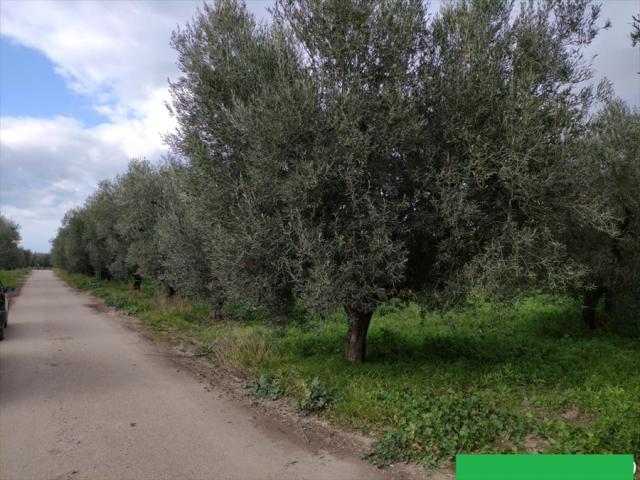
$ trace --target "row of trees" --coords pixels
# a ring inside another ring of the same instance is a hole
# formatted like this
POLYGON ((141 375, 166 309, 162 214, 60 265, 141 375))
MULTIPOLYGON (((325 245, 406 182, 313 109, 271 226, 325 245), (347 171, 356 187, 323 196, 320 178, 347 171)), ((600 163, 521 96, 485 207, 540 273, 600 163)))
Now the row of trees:
POLYGON ((609 84, 590 87, 591 68, 582 53, 599 32, 599 8, 585 0, 536 0, 517 6, 510 0, 450 1, 431 19, 420 0, 277 0, 270 25, 258 25, 241 2, 220 0, 196 13, 193 21, 172 35, 182 74, 170 87, 178 130, 166 139, 174 155, 156 168, 143 161, 132 162, 127 173, 102 185, 83 207, 68 213, 53 245, 53 261, 64 268, 105 277, 151 277, 164 285, 170 296, 174 291, 211 298, 214 318, 224 300, 240 301, 282 313, 298 305, 317 313, 344 307, 348 318, 347 361, 363 361, 368 327, 376 307, 404 290, 416 291, 425 302, 455 305, 471 292, 501 301, 534 290, 584 295, 584 320, 595 329, 595 307, 602 296, 620 315, 632 313, 640 296, 640 114, 614 99, 609 84))
POLYGON ((0 270, 30 267, 50 267, 49 254, 32 252, 31 250, 20 247, 20 228, 17 223, 1 215, 0 216, 0 270))
POLYGON ((173 159, 167 159, 162 165, 154 167, 147 161, 132 160, 126 173, 115 178, 101 182, 96 192, 88 199, 83 207, 70 210, 65 216, 53 244, 52 263, 69 271, 89 274, 106 279, 122 279, 133 278, 133 288, 139 290, 142 278, 151 278, 164 285, 168 296, 172 296, 177 289, 183 294, 194 297, 207 295, 214 291, 200 227, 193 217, 193 210, 185 193, 186 169, 173 159))

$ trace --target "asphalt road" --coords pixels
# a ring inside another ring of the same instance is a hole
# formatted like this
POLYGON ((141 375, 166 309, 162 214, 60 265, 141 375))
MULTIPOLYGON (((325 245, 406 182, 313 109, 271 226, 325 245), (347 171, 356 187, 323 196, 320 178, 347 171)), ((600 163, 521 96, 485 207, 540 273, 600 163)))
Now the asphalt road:
POLYGON ((203 388, 194 375, 178 367, 137 334, 87 304, 87 297, 69 288, 50 271, 33 271, 13 304, 5 340, 0 343, 0 480, 72 479, 154 479, 370 479, 379 477, 378 471, 357 458, 338 458, 327 453, 315 452, 298 440, 256 423, 246 409, 223 395, 215 395, 203 388))

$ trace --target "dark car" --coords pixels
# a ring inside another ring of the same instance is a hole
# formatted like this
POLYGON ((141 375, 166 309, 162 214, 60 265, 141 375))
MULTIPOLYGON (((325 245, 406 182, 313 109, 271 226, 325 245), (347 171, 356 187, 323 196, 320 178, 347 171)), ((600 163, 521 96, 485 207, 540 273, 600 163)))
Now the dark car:
POLYGON ((9 292, 13 289, 5 287, 0 281, 0 340, 4 339, 4 331, 7 326, 8 321, 9 301, 10 296, 9 292))

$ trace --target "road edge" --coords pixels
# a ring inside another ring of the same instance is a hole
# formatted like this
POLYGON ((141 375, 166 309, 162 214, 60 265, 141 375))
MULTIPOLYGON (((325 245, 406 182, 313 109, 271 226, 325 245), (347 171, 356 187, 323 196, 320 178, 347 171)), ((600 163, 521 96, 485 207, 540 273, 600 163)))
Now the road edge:
MULTIPOLYGON (((351 458, 363 461, 363 455, 370 450, 375 438, 358 433, 346 431, 316 416, 302 416, 293 409, 286 399, 273 401, 247 395, 246 383, 251 380, 241 373, 226 367, 220 367, 208 358, 197 354, 197 350, 202 344, 196 339, 180 331, 179 336, 171 341, 162 336, 142 320, 106 304, 104 300, 85 290, 72 286, 53 270, 56 277, 74 292, 85 297, 88 301, 87 306, 108 315, 125 328, 134 332, 146 342, 155 348, 174 364, 185 369, 207 388, 212 389, 245 409, 257 424, 267 428, 272 428, 292 437, 312 450, 326 452, 339 458, 351 458)), ((403 462, 390 465, 379 469, 384 478, 390 480, 455 480, 455 475, 452 470, 428 470, 417 464, 403 462)))

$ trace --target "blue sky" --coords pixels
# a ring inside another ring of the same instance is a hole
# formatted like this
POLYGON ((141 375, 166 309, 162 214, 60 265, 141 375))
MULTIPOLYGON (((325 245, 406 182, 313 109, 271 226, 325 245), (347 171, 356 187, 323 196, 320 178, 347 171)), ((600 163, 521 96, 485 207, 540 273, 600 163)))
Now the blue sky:
POLYGON ((0 115, 4 117, 9 116, 23 116, 50 117, 58 115, 70 116, 78 119, 88 126, 92 126, 107 121, 106 117, 97 113, 93 107, 90 98, 69 89, 64 77, 55 71, 55 65, 47 58, 45 54, 35 49, 23 46, 8 37, 0 36, 0 115))
MULTIPOLYGON (((177 78, 175 55, 168 44, 172 30, 190 19, 201 2, 192 0, 134 1, 41 1, 1 0, 0 10, 0 212, 21 224, 22 246, 38 251, 48 251, 65 210, 81 204, 101 179, 123 172, 130 158, 158 159, 167 151, 161 136, 176 127, 163 104, 168 100, 167 78, 177 78)), ((596 80, 605 76, 611 80, 618 95, 633 105, 640 106, 640 48, 632 49, 629 39, 631 15, 640 12, 640 0, 603 0, 602 18, 610 18, 614 26, 599 36, 586 54, 595 57, 596 80)), ((257 17, 266 18, 270 0, 255 0, 246 2, 257 17)), ((432 2, 431 11, 437 10, 440 2, 432 2)))

